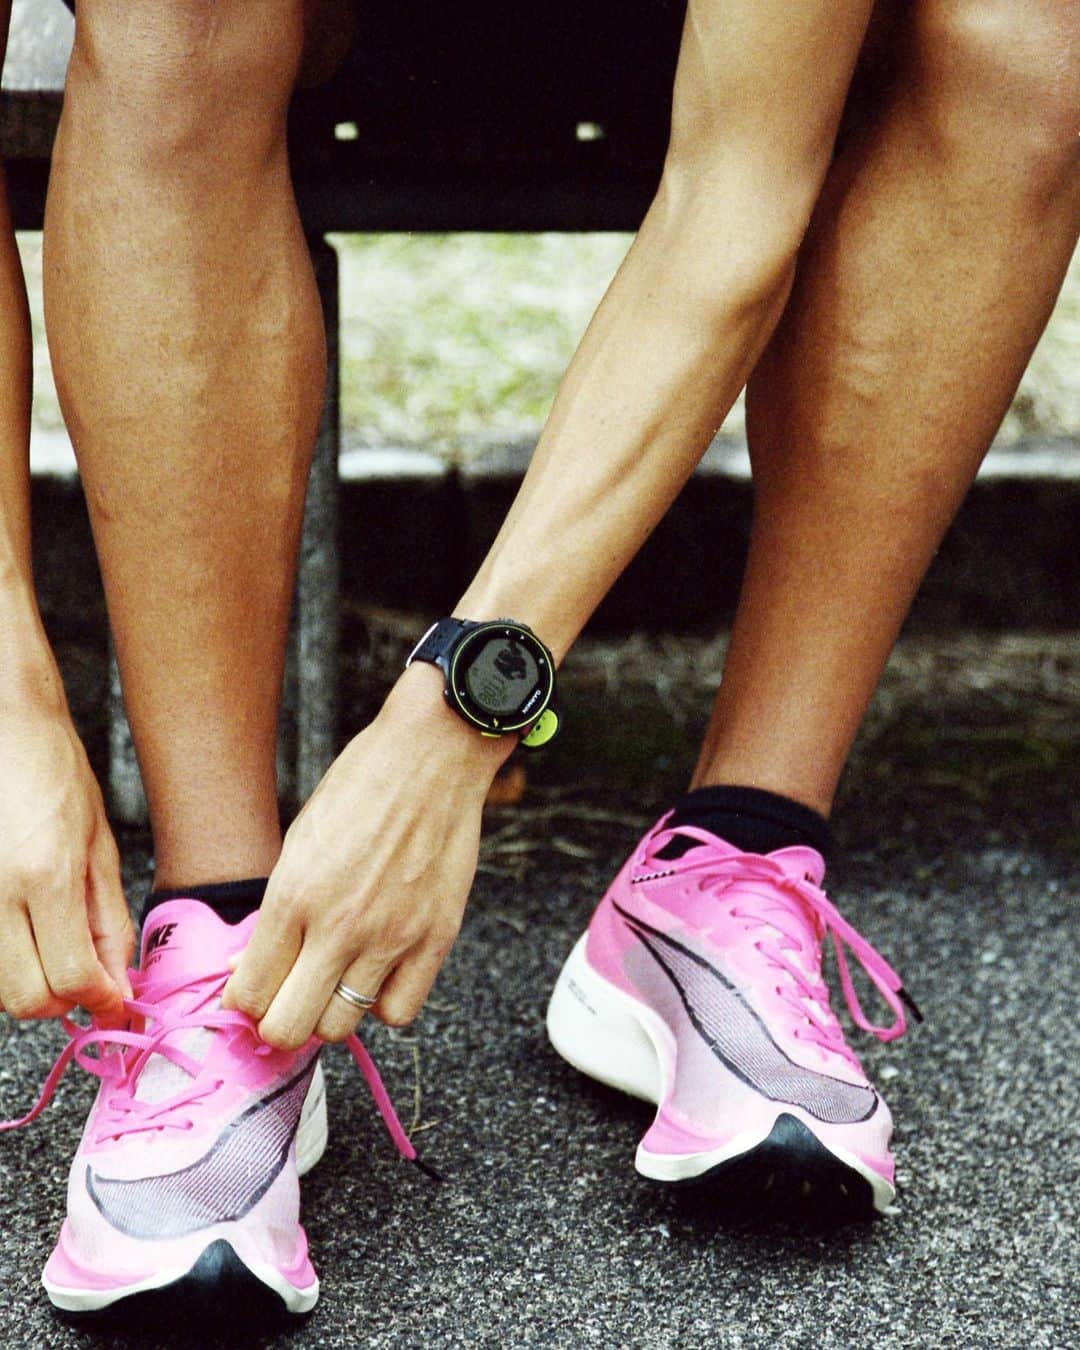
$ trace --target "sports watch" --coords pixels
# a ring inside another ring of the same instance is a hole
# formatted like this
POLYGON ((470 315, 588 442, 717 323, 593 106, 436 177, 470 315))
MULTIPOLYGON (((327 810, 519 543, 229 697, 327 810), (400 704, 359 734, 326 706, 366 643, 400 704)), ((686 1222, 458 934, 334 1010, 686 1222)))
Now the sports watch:
POLYGON ((553 705, 555 689, 555 665, 550 651, 528 627, 511 619, 477 622, 450 617, 437 621, 424 634, 406 661, 406 668, 417 660, 438 666, 445 678, 444 697, 451 708, 465 721, 490 737, 522 732, 522 748, 537 749, 551 741, 559 729, 559 717, 553 705))

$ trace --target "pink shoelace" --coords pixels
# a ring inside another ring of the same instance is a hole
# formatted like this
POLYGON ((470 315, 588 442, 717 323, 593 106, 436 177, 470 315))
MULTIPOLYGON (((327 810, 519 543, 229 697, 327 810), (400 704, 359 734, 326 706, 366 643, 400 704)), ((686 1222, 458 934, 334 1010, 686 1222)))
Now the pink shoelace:
MULTIPOLYGON (((30 1124, 46 1108, 71 1060, 113 1087, 103 1104, 96 1141, 152 1130, 193 1128, 192 1114, 200 1101, 221 1087, 220 1080, 207 1079, 200 1063, 168 1039, 188 1029, 237 1030, 251 1034, 256 1055, 272 1054, 272 1048, 259 1039, 254 1021, 244 1012, 220 1009, 218 1000, 232 971, 225 969, 182 981, 154 982, 139 971, 128 971, 134 995, 123 1004, 133 1020, 127 1029, 104 1028, 93 1022, 84 1028, 68 1018, 61 1019, 69 1038, 47 1075, 37 1102, 22 1118, 0 1122, 0 1132, 30 1124), (177 1092, 158 1102, 138 1101, 134 1094, 140 1075, 155 1055, 169 1060, 190 1075, 190 1080, 177 1092), (180 1010, 173 1005, 163 1016, 162 1000, 187 995, 180 1010)), ((355 1034, 345 1042, 367 1084, 387 1130, 400 1154, 429 1172, 433 1170, 421 1162, 395 1110, 370 1053, 355 1034)))
MULTIPOLYGON (((713 852, 695 867, 688 854, 689 870, 701 870, 698 887, 720 901, 737 882, 759 881, 768 885, 772 893, 768 897, 745 894, 732 898, 728 912, 735 919, 743 920, 749 929, 771 929, 774 936, 757 940, 754 946, 770 963, 789 977, 791 987, 775 991, 810 1023, 809 1039, 856 1065, 859 1061, 845 1043, 841 1028, 829 1011, 828 1020, 813 1015, 805 1003, 829 1010, 829 993, 817 967, 812 974, 786 957, 785 952, 805 953, 807 922, 819 943, 828 935, 834 950, 841 987, 852 1019, 858 1027, 885 1043, 901 1037, 907 1029, 904 1005, 920 1023, 923 1017, 893 968, 857 930, 845 920, 824 892, 809 879, 793 876, 769 855, 735 853, 719 857, 713 852), (847 951, 854 956, 895 1016, 889 1026, 876 1025, 865 1015, 851 977, 847 951)), ((654 836, 648 849, 653 858, 675 835, 690 835, 707 845, 713 841, 708 834, 685 827, 654 836)))

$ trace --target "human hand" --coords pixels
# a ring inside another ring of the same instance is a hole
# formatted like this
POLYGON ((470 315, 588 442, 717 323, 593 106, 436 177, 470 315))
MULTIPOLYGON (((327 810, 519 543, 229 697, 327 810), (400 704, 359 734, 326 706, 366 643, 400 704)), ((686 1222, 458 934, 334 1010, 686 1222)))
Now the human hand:
POLYGON ((0 974, 0 1007, 17 1019, 46 1018, 67 1014, 78 1003, 107 1025, 124 1021, 123 997, 130 995, 126 972, 135 936, 120 881, 119 854, 106 818, 102 796, 65 705, 56 706, 44 707, 34 703, 0 706, 0 974))
POLYGON ((280 1049, 298 1048, 314 1033, 325 1040, 340 1041, 355 1029, 361 1013, 333 992, 338 981, 377 999, 372 1011, 387 1024, 404 1025, 418 1013, 458 931, 476 867, 483 801, 497 769, 513 748, 513 738, 486 739, 467 726, 442 702, 441 677, 430 667, 415 665, 401 677, 376 720, 347 746, 289 829, 250 942, 224 992, 224 1006, 240 1008, 258 1021, 261 1038, 280 1049))

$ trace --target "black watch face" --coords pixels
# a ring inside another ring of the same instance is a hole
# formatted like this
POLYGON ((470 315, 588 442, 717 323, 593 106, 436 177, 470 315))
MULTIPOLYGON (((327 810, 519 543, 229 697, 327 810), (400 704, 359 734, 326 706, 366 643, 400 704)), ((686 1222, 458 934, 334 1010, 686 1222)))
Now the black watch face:
POLYGON ((554 676, 544 648, 531 634, 512 628, 494 627, 469 635, 455 654, 452 673, 452 686, 458 701, 471 718, 495 729, 510 730, 525 725, 538 716, 550 699, 554 676))

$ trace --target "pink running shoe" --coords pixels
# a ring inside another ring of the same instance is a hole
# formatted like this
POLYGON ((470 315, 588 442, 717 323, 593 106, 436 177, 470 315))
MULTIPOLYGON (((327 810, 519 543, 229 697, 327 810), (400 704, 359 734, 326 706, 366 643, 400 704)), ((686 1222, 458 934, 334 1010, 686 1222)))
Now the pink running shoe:
MULTIPOLYGON (((307 1312, 317 1301, 319 1286, 300 1221, 299 1178, 319 1161, 327 1141, 325 1090, 315 1037, 297 1052, 280 1052, 260 1041, 250 1017, 219 1005, 230 972, 229 958, 244 948, 257 915, 231 927, 200 901, 179 899, 159 905, 149 915, 142 940, 141 970, 131 972, 134 998, 126 1003, 133 1022, 123 1032, 65 1022, 71 1039, 50 1072, 40 1099, 27 1117, 0 1125, 2 1130, 28 1123, 44 1109, 71 1058, 103 1080, 69 1174, 67 1217, 42 1277, 54 1305, 77 1314, 98 1311, 125 1299, 142 1304, 163 1298, 197 1309, 226 1308, 239 1297, 246 1312, 307 1312)), ((416 1158, 363 1045, 354 1037, 348 1042, 401 1153, 416 1158)))
POLYGON ((905 1032, 900 980, 883 959, 847 924, 821 890, 824 859, 810 847, 788 847, 767 855, 747 854, 699 828, 666 829, 666 817, 646 835, 616 878, 564 966, 550 1000, 546 1023, 552 1044, 566 1060, 595 1079, 658 1105, 657 1115, 636 1151, 637 1171, 662 1183, 714 1180, 730 1200, 787 1203, 840 1213, 883 1211, 895 1197, 890 1113, 845 1042, 821 974, 822 940, 831 936, 846 1002, 857 1025, 886 1042, 905 1032), (851 983, 844 947, 855 955, 896 1016, 889 1027, 875 1027, 866 1020, 851 983), (661 856, 676 837, 692 846, 680 857, 661 856))

